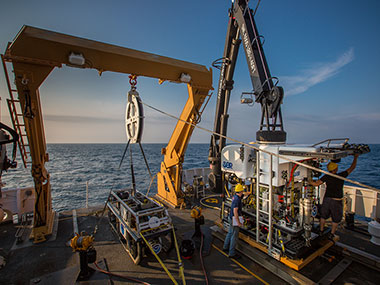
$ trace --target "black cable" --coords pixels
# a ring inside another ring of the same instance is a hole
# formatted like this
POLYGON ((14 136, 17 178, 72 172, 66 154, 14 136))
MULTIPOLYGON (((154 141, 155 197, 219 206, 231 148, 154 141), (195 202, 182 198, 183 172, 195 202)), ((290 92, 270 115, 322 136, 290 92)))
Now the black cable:
POLYGON ((209 284, 208 281, 207 273, 204 266, 202 252, 204 240, 203 236, 204 237, 203 233, 201 231, 201 240, 200 253, 200 257, 202 269, 204 274, 206 283, 207 285, 209 284))
MULTIPOLYGON (((115 183, 114 181, 107 197, 107 199, 105 203, 99 219, 97 222, 97 223, 94 228, 93 234, 94 236, 97 232, 98 227, 100 222, 100 220, 104 215, 107 205, 108 202, 111 195, 111 193, 113 189, 115 183)), ((130 140, 128 140, 126 147, 124 150, 122 157, 119 164, 118 170, 120 170, 120 168, 124 159, 125 155, 130 143, 130 140)))
POLYGON ((24 114, 23 112, 24 117, 29 118, 27 119, 32 119, 34 118, 34 114, 32 110, 31 104, 31 100, 30 91, 29 89, 24 89, 25 103, 24 114))
POLYGON ((140 147, 140 149, 142 153, 145 163, 151 179, 152 179, 152 175, 147 161, 146 157, 141 144, 140 141, 138 143, 140 147))
POLYGON ((41 194, 42 191, 37 191, 37 189, 35 189, 37 194, 35 205, 36 219, 36 226, 40 226, 42 225, 41 220, 42 220, 41 215, 38 209, 39 201, 41 194))
POLYGON ((94 264, 99 272, 109 275, 117 277, 128 280, 141 284, 149 285, 151 284, 137 279, 135 279, 131 277, 117 274, 101 269, 95 261, 94 264))
POLYGON ((261 0, 258 0, 258 2, 255 9, 253 13, 253 15, 254 17, 256 13, 259 6, 261 0))
POLYGON ((124 159, 125 155, 130 143, 130 138, 127 143, 126 148, 124 150, 121 160, 119 164, 118 170, 120 170, 120 168, 124 159))
POLYGON ((132 148, 130 148, 130 167, 131 171, 132 185, 132 190, 134 196, 136 193, 136 187, 134 171, 133 161, 132 154, 132 148))
POLYGON ((219 69, 220 71, 223 63, 227 63, 228 65, 228 60, 224 57, 220 58, 219 58, 213 61, 212 64, 213 67, 219 69))

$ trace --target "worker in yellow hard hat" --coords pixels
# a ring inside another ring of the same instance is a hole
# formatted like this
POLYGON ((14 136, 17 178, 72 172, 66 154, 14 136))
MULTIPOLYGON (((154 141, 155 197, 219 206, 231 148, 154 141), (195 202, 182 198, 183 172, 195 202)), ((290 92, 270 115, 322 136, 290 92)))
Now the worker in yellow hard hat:
MULTIPOLYGON (((332 220, 332 226, 331 231, 329 235, 329 239, 333 240, 335 233, 343 215, 343 190, 344 180, 328 175, 323 175, 319 180, 315 181, 309 181, 310 184, 314 186, 318 186, 326 182, 326 190, 323 201, 322 206, 320 210, 320 234, 322 235, 324 231, 324 227, 327 219, 331 216, 332 220)), ((346 177, 355 169, 357 162, 358 154, 355 154, 353 161, 350 167, 346 170, 338 173, 338 164, 334 162, 329 162, 327 166, 327 170, 331 173, 342 177, 346 177)))
POLYGON ((236 253, 235 249, 236 243, 238 236, 240 227, 241 227, 243 222, 242 211, 242 198, 246 187, 239 183, 234 187, 235 194, 232 199, 230 211, 228 219, 229 223, 229 230, 224 242, 223 249, 228 255, 230 258, 234 258, 236 259, 241 257, 236 253))

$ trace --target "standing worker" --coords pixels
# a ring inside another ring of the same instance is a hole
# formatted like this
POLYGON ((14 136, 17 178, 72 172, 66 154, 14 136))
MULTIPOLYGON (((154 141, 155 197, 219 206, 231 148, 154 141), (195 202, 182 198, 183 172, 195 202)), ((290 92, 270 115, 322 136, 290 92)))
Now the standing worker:
MULTIPOLYGON (((333 239, 338 226, 342 218, 343 214, 343 190, 344 180, 330 176, 331 175, 323 175, 319 180, 315 181, 312 180, 308 182, 314 186, 319 186, 324 183, 326 183, 326 190, 321 208, 320 215, 321 215, 320 222, 320 233, 323 233, 325 224, 327 219, 331 216, 332 218, 332 225, 331 232, 329 235, 329 239, 333 239)), ((353 161, 350 167, 346 170, 342 172, 338 173, 338 165, 333 162, 328 162, 327 168, 329 172, 337 175, 342 177, 346 177, 355 169, 357 162, 358 154, 355 154, 353 161)))
POLYGON ((229 220, 229 230, 224 242, 223 251, 228 253, 228 257, 237 259, 241 256, 236 253, 235 248, 239 233, 239 230, 242 225, 242 199, 245 190, 243 184, 237 184, 235 187, 235 194, 232 199, 231 207, 228 220, 229 220))

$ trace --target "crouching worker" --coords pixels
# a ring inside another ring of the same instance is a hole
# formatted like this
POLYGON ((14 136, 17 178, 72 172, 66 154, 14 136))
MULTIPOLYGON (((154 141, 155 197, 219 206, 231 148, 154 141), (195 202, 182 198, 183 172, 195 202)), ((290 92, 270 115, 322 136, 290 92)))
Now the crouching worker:
POLYGON ((242 184, 237 184, 235 187, 235 194, 232 199, 231 207, 228 219, 229 221, 229 230, 224 242, 223 251, 227 253, 230 258, 234 258, 236 259, 241 257, 236 253, 235 248, 239 233, 239 230, 242 225, 242 198, 244 194, 245 189, 242 184))
MULTIPOLYGON (((334 237, 339 224, 343 216, 343 192, 344 180, 327 175, 323 175, 319 180, 315 181, 309 181, 310 184, 314 186, 319 186, 324 183, 326 183, 326 190, 323 201, 321 209, 320 229, 320 233, 323 233, 325 224, 327 219, 331 216, 332 220, 332 225, 331 232, 329 235, 329 239, 333 240, 334 237)), ((357 162, 358 154, 355 154, 353 161, 350 167, 346 170, 342 172, 338 173, 338 165, 333 162, 328 162, 327 168, 329 172, 337 175, 342 177, 346 177, 355 169, 357 162)))

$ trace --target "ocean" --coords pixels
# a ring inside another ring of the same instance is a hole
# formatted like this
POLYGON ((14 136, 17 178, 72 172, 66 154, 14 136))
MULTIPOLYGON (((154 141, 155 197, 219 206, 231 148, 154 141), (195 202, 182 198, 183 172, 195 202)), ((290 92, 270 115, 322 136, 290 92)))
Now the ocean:
MULTIPOLYGON (((53 209, 59 212, 72 209, 85 207, 86 199, 86 183, 88 183, 89 199, 89 205, 99 205, 105 202, 111 189, 116 190, 131 187, 130 155, 128 151, 119 170, 121 158, 125 148, 125 144, 48 144, 47 149, 50 161, 45 165, 49 172, 52 190, 53 209)), ((380 189, 380 144, 372 144, 370 153, 360 156, 355 170, 348 178, 380 189)), ((33 186, 30 166, 25 170, 20 159, 18 159, 18 167, 2 174, 2 182, 6 184, 4 188, 24 187, 33 186)), ((150 176, 138 145, 132 145, 132 154, 137 190, 146 193, 150 183, 150 176)), ((209 144, 189 144, 183 165, 184 169, 210 166, 207 160, 209 144)), ((142 144, 143 148, 150 170, 153 175, 159 171, 162 159, 161 150, 167 144, 142 144)), ((348 168, 352 161, 352 156, 343 159, 339 165, 341 170, 348 168)), ((156 193, 157 186, 155 182, 151 186, 150 193, 156 193)))

